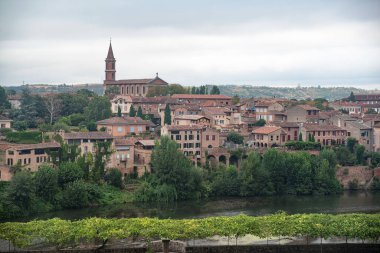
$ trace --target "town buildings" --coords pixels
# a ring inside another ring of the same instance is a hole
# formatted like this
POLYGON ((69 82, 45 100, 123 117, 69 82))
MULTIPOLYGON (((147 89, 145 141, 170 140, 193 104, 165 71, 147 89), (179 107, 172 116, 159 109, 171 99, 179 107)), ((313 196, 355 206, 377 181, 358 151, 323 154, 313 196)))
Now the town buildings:
POLYGON ((0 115, 0 129, 7 128, 11 128, 11 124, 12 120, 4 116, 0 115))

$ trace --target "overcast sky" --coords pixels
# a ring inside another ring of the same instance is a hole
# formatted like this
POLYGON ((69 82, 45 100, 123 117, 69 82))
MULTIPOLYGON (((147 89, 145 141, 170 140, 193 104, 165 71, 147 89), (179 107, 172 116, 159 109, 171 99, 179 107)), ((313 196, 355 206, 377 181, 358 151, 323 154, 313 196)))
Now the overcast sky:
POLYGON ((0 0, 0 85, 10 85, 28 83, 102 83, 104 76, 104 62, 111 36, 116 63, 116 79, 154 77, 156 72, 169 83, 194 84, 241 84, 286 86, 291 85, 353 86, 371 88, 380 88, 380 0, 328 0, 324 1, 294 0, 263 1, 243 0, 216 1, 198 0, 185 1, 173 0, 148 1, 136 0, 97 1, 93 0, 29 0, 0 0))

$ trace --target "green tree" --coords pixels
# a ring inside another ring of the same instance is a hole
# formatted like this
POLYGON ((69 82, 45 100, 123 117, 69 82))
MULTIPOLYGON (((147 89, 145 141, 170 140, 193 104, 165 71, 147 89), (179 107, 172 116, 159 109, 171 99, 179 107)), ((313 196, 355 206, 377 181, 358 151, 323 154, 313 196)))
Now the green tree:
POLYGON ((316 172, 315 179, 314 187, 314 191, 320 194, 332 194, 340 192, 341 188, 339 183, 335 176, 335 168, 332 168, 329 163, 327 159, 323 159, 319 161, 319 166, 316 172))
POLYGON ((302 131, 301 133, 300 131, 298 138, 299 141, 303 141, 302 131))
POLYGON ((354 93, 351 91, 349 98, 348 96, 348 101, 355 102, 356 100, 354 93))
POLYGON ((211 192, 213 196, 239 196, 240 188, 240 181, 239 179, 237 170, 235 166, 231 166, 225 167, 226 166, 221 166, 218 170, 214 172, 215 174, 211 182, 211 187, 212 191, 211 192))
POLYGON ((130 106, 129 115, 131 117, 135 117, 136 116, 136 112, 134 106, 132 105, 130 106))
POLYGON ((171 112, 169 104, 166 104, 165 110, 164 113, 164 124, 171 125, 171 112))
POLYGON ((96 142, 95 147, 94 161, 94 165, 91 171, 91 177, 94 182, 98 182, 102 179, 104 178, 105 173, 105 169, 106 163, 107 163, 112 152, 111 147, 111 143, 110 141, 106 141, 104 142, 96 142))
POLYGON ((355 147, 355 151, 356 159, 358 164, 364 164, 365 160, 364 158, 366 157, 364 157, 365 151, 365 147, 362 145, 356 145, 355 147))
POLYGON ((122 175, 120 171, 117 168, 113 168, 107 172, 105 176, 105 181, 109 184, 118 188, 122 188, 122 175))
POLYGON ((62 163, 59 167, 58 174, 58 182, 61 187, 71 182, 72 182, 83 179, 84 173, 83 171, 77 163, 73 162, 64 162, 66 163, 62 163))
POLYGON ((243 144, 244 140, 243 135, 242 137, 239 133, 235 132, 230 132, 227 137, 227 141, 234 142, 232 143, 239 144, 243 144))
POLYGON ((144 115, 143 114, 141 106, 139 106, 138 109, 137 113, 137 117, 143 118, 144 115))
POLYGON ((104 97, 98 96, 93 98, 85 109, 85 115, 87 120, 95 122, 101 120, 111 117, 112 113, 111 108, 111 104, 107 97, 104 97))
POLYGON ((265 170, 269 171, 273 186, 276 194, 282 194, 286 192, 287 188, 286 183, 287 185, 287 178, 288 174, 287 167, 285 163, 286 154, 277 150, 278 149, 269 149, 264 153, 262 161, 262 165, 265 170))
POLYGON ((12 106, 11 105, 8 100, 7 98, 7 94, 5 90, 1 85, 0 87, 0 109, 8 109, 12 106))
POLYGON ((350 138, 347 138, 347 146, 348 150, 352 153, 354 153, 354 148, 357 142, 358 141, 354 138, 352 137, 348 137, 350 138))
POLYGON ((248 196, 267 195, 272 194, 274 190, 271 181, 269 171, 265 170, 261 165, 261 158, 259 154, 255 152, 251 152, 248 156, 243 162, 241 167, 240 178, 241 183, 240 194, 243 196, 248 196))
POLYGON ((260 119, 254 123, 253 126, 265 126, 266 122, 264 119, 260 119))
POLYGON ((210 94, 214 95, 212 94, 220 94, 220 90, 219 90, 218 86, 214 85, 215 86, 212 86, 210 93, 210 94))
POLYGON ((333 149, 323 148, 325 149, 321 150, 320 155, 319 154, 320 159, 328 161, 329 165, 330 168, 334 168, 335 170, 337 163, 337 156, 333 149))
POLYGON ((48 201, 51 201, 59 190, 58 181, 58 173, 56 169, 54 169, 47 165, 42 165, 37 172, 36 171, 35 178, 36 194, 40 197, 48 201))
POLYGON ((101 194, 97 189, 97 188, 92 185, 81 180, 77 180, 67 184, 65 188, 62 193, 62 206, 66 208, 81 208, 86 207, 96 201, 96 199, 100 198, 101 194))
POLYGON ((232 102, 234 106, 235 105, 239 103, 240 101, 240 97, 238 95, 234 95, 232 98, 232 102))
POLYGON ((22 171, 17 173, 13 176, 11 181, 7 189, 7 195, 10 201, 22 209, 26 210, 30 210, 33 200, 35 196, 35 187, 33 179, 30 172, 22 171))

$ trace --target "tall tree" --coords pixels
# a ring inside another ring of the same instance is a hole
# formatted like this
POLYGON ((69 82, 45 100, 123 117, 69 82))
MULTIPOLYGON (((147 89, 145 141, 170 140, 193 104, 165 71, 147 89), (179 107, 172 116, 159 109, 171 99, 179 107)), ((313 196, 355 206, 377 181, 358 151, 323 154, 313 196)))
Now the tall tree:
POLYGON ((50 124, 53 124, 53 121, 59 114, 61 106, 61 102, 56 95, 52 94, 45 97, 44 98, 44 102, 48 112, 49 112, 49 120, 50 124))
POLYGON ((213 88, 211 89, 210 94, 220 94, 220 90, 219 90, 218 86, 215 85, 211 87, 213 88))
POLYGON ((350 96, 348 98, 349 101, 355 102, 356 100, 354 93, 351 91, 350 96))
POLYGON ((130 106, 129 115, 131 117, 135 117, 136 116, 136 112, 134 107, 133 104, 130 106))
POLYGON ((111 117, 112 113, 111 108, 111 104, 107 97, 99 96, 97 96, 92 99, 85 110, 85 114, 88 121, 97 121, 105 119, 111 117))
POLYGON ((117 116, 120 117, 122 116, 121 109, 121 108, 122 107, 118 106, 117 116))
POLYGON ((171 125, 171 112, 169 104, 166 104, 164 115, 164 124, 171 125))
POLYGON ((138 109, 137 113, 137 117, 143 118, 144 115, 143 114, 141 106, 139 106, 138 109))

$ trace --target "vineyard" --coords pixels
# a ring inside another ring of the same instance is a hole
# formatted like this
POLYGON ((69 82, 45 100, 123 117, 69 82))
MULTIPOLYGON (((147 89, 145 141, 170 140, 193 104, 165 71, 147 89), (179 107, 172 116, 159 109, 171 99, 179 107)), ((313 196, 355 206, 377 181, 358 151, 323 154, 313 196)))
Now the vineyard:
POLYGON ((288 215, 284 213, 279 213, 272 215, 255 217, 243 215, 228 217, 213 217, 201 219, 184 219, 180 220, 170 219, 144 218, 116 219, 91 218, 75 221, 56 219, 31 221, 26 223, 16 222, 0 223, 0 238, 7 240, 19 247, 28 247, 37 241, 58 247, 73 246, 83 243, 90 243, 96 240, 104 242, 113 239, 131 238, 136 239, 177 239, 181 240, 206 238, 217 235, 237 238, 247 235, 253 235, 261 238, 286 237, 335 238, 356 239, 377 241, 380 235, 380 214, 342 214, 338 215, 324 214, 304 214, 288 215))

